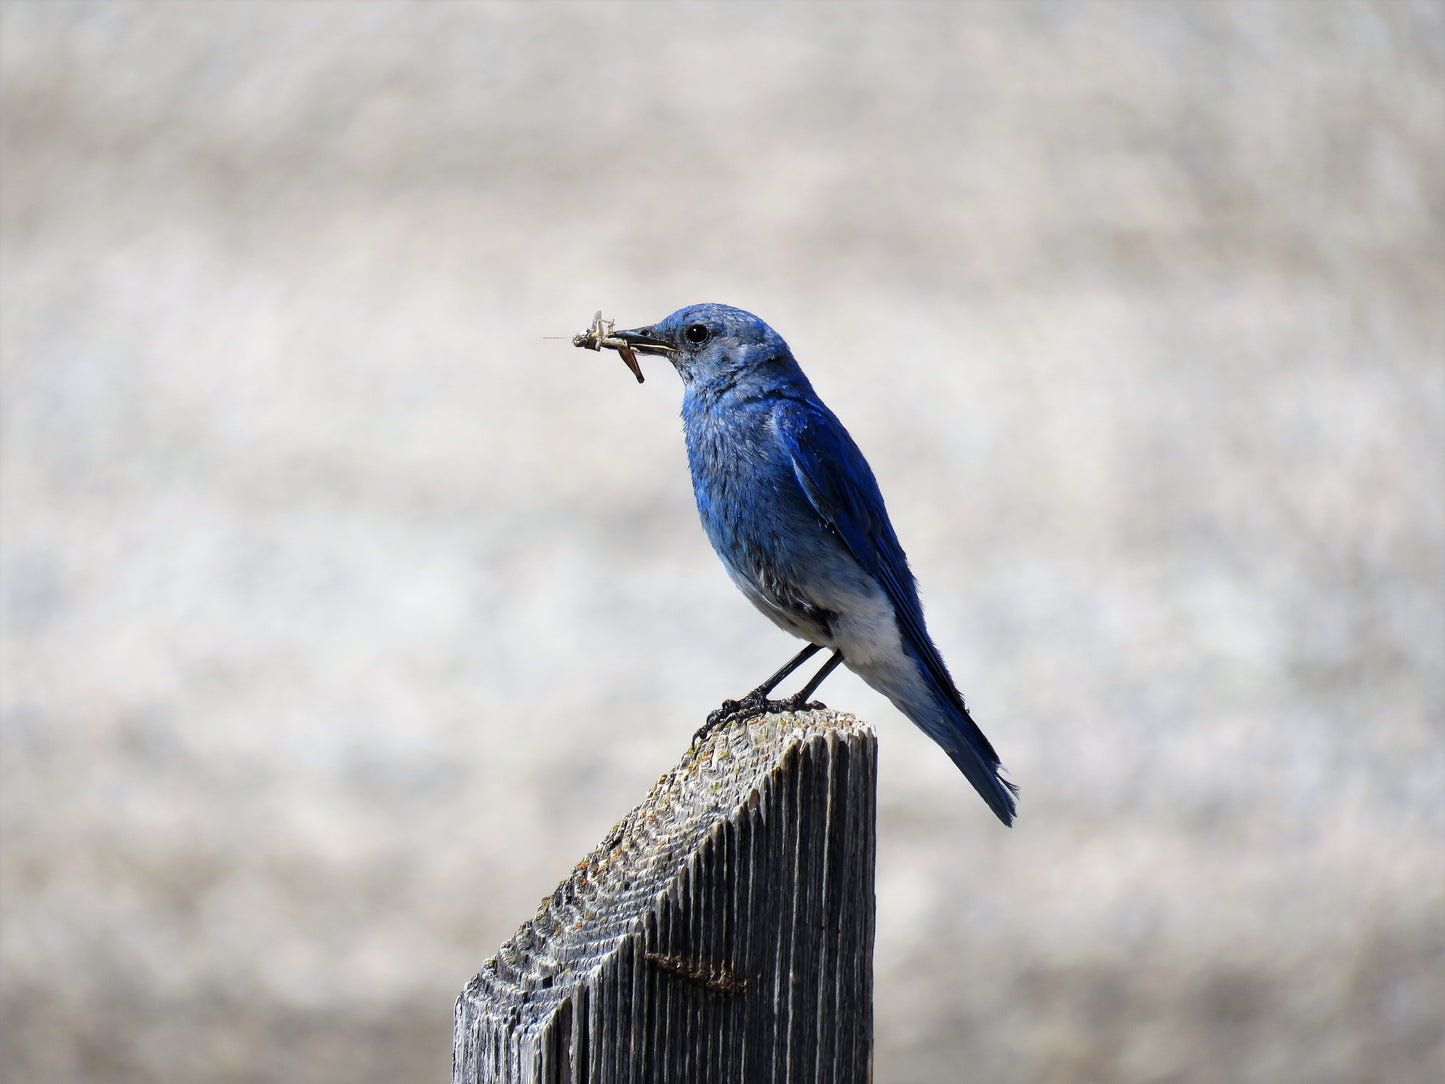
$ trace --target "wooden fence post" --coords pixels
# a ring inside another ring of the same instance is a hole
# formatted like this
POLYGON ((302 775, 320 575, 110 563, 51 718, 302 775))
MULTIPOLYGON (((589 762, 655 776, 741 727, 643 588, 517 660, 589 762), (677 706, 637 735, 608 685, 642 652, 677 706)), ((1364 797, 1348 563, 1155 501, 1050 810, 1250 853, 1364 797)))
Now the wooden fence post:
POLYGON ((469 983, 456 1004, 453 1051, 453 1084, 649 1084, 860 1083, 871 1080, 875 830, 876 742, 871 728, 846 714, 818 711, 772 715, 719 729, 686 756, 570 875, 469 983))

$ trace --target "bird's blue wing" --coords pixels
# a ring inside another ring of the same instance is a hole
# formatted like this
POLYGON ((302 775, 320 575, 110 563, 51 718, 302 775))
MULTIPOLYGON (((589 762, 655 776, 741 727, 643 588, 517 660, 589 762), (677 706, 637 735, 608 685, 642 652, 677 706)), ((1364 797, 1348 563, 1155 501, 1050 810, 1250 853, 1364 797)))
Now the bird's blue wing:
POLYGON ((839 537, 857 562, 878 582, 893 605, 904 640, 926 668, 952 686, 942 662, 927 635, 916 587, 906 557, 891 525, 879 487, 868 463, 837 417, 820 404, 789 401, 775 415, 782 440, 792 458, 797 479, 817 513, 839 537))
POLYGON ((997 753, 973 722, 942 659, 926 631, 916 587, 903 550, 891 525, 879 487, 868 463, 839 420, 821 403, 789 400, 779 404, 774 416, 780 437, 791 456, 796 476, 815 511, 831 528, 862 567, 877 582, 892 603, 905 649, 917 660, 933 686, 964 718, 971 743, 992 765, 998 765, 997 753))

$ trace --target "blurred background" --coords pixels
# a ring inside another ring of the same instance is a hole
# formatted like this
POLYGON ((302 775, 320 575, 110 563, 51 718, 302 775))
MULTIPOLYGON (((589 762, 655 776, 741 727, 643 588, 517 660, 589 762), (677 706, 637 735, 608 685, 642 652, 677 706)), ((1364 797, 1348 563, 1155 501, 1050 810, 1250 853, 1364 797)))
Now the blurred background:
POLYGON ((709 708, 751 687, 795 649, 732 588, 696 523, 680 434, 678 381, 659 359, 640 388, 616 358, 570 348, 596 308, 632 327, 702 299, 742 305, 776 326, 873 462, 945 656, 1022 791, 1020 824, 1004 831, 939 751, 850 674, 832 678, 822 698, 876 723, 881 744, 876 1078, 881 1082, 1426 1082, 1445 1074, 1445 13, 1440 2, 787 4, 7 3, 3 19, 3 761, 3 1041, 7 1082, 384 1082, 446 1079, 453 999, 478 966, 679 755, 709 708))

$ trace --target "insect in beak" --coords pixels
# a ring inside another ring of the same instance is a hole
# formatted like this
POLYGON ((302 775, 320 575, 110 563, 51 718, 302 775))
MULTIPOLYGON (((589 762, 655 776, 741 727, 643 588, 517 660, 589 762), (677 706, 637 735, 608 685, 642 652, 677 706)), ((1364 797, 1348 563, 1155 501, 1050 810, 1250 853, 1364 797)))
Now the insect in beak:
POLYGON ((616 350, 640 384, 645 381, 637 358, 637 352, 663 354, 677 352, 675 347, 642 331, 614 331, 615 320, 604 321, 600 310, 596 313, 589 329, 573 337, 573 346, 599 351, 604 348, 616 350))

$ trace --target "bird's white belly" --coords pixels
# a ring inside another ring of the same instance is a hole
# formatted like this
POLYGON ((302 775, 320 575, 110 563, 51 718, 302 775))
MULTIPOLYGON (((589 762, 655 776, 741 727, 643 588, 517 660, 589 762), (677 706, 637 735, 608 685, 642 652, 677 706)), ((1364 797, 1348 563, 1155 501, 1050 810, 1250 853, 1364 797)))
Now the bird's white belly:
POLYGON ((881 664, 889 666, 907 662, 892 605, 880 589, 870 598, 854 598, 850 607, 836 616, 832 622, 832 646, 842 651, 846 663, 853 669, 870 669, 881 664))
POLYGON ((892 604, 882 590, 869 581, 863 591, 856 580, 841 591, 807 592, 809 602, 830 615, 826 629, 793 610, 781 606, 747 575, 728 565, 736 584, 757 609, 786 632, 827 648, 841 650, 849 669, 889 668, 904 663, 910 671, 913 666, 904 651, 892 604))

